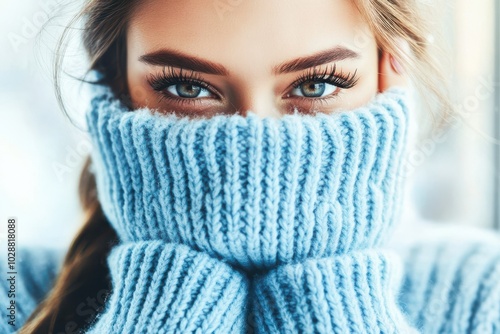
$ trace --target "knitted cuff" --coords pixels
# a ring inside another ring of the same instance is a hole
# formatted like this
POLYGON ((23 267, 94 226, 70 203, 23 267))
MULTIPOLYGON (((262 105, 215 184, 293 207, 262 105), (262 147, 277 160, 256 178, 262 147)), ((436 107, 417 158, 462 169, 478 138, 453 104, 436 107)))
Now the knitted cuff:
POLYGON ((494 239, 492 244, 488 239, 475 242, 456 239, 452 241, 426 241, 412 246, 405 257, 405 275, 402 285, 399 303, 407 312, 409 319, 425 333, 462 333, 475 334, 500 332, 500 243, 494 239))
POLYGON ((108 258, 112 282, 113 291, 102 314, 94 321, 87 333, 245 333, 244 305, 246 305, 248 286, 246 277, 226 264, 210 257, 206 254, 195 251, 184 245, 169 244, 159 241, 145 241, 118 245, 113 249, 108 258))
POLYGON ((319 259, 310 259, 300 263, 280 266, 263 275, 254 278, 252 293, 252 309, 254 313, 254 328, 256 333, 418 333, 407 322, 396 303, 395 295, 401 276, 400 268, 395 261, 399 260, 388 253, 369 251, 319 259))

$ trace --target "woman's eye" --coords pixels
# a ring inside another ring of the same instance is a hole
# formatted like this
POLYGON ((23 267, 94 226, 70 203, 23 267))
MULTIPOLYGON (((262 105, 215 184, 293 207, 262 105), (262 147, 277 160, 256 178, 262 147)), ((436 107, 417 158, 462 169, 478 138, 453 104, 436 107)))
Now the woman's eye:
POLYGON ((292 90, 292 95, 304 97, 315 98, 326 96, 331 94, 335 92, 335 91, 340 88, 334 85, 323 82, 313 81, 306 81, 298 86, 292 90))
POLYGON ((166 88, 167 91, 173 95, 183 98, 191 98, 210 97, 211 93, 205 88, 189 83, 181 83, 179 84, 171 85, 166 88))

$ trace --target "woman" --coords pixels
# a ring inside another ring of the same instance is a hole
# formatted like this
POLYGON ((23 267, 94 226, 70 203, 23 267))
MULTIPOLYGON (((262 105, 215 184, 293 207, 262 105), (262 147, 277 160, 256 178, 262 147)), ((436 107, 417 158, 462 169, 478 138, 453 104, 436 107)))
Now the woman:
MULTIPOLYGON (((58 275, 39 284, 48 292, 35 308, 26 307, 22 333, 244 333, 248 332, 349 333, 393 332, 494 333, 500 331, 500 249, 476 244, 422 244, 403 253, 407 265, 403 273, 398 257, 383 247, 393 225, 397 224, 402 196, 400 175, 409 125, 408 78, 430 98, 436 97, 444 111, 448 105, 442 89, 443 78, 428 51, 427 34, 417 1, 340 0, 302 1, 89 1, 83 10, 84 42, 97 83, 86 119, 95 148, 81 175, 80 192, 87 219, 69 249, 58 275)), ((33 285, 25 284, 27 291, 33 291, 33 285)))

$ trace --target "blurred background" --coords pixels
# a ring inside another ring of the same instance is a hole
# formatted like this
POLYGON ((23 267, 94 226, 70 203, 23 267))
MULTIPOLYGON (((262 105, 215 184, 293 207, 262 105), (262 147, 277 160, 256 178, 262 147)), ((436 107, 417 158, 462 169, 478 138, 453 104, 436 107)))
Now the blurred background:
MULTIPOLYGON (((72 123, 57 106, 52 81, 52 62, 58 37, 71 17, 79 7, 79 1, 49 0, 24 0, 20 2, 0 0, 0 218, 3 223, 10 217, 16 217, 18 221, 17 245, 33 244, 54 247, 67 247, 83 220, 77 194, 78 180, 84 159, 91 149, 90 142, 85 132, 83 120, 86 98, 77 81, 66 75, 62 84, 72 123)), ((485 229, 500 229, 500 145, 497 140, 500 136, 500 93, 499 89, 500 67, 500 5, 499 0, 485 0, 473 2, 465 0, 426 1, 435 8, 443 28, 436 28, 442 33, 448 53, 443 59, 443 65, 451 68, 454 74, 450 76, 456 107, 461 116, 444 131, 422 138, 411 151, 405 164, 409 183, 405 212, 414 214, 423 221, 446 225, 467 225, 485 229)), ((65 67, 71 75, 80 75, 85 67, 85 59, 75 30, 68 49, 65 67)), ((0 238, 4 242, 6 229, 2 228, 0 238)))

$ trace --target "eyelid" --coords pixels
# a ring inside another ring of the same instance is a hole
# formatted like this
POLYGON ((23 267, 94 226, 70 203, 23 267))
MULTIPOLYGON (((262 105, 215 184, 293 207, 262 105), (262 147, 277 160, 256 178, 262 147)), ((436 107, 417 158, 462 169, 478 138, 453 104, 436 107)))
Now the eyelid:
POLYGON ((161 73, 152 73, 147 76, 146 80, 153 90, 160 93, 169 86, 178 83, 191 83, 201 87, 208 90, 219 98, 223 95, 220 92, 216 87, 211 84, 207 83, 201 76, 198 72, 191 70, 187 70, 182 68, 178 68, 179 73, 176 73, 176 68, 168 66, 164 66, 161 73), (183 73, 189 71, 188 75, 183 73), (168 73, 165 71, 168 67, 168 73))
MULTIPOLYGON (((168 87, 176 83, 191 83, 208 90, 220 100, 226 100, 217 88, 203 80, 201 76, 198 72, 181 68, 176 68, 168 66, 164 66, 161 73, 152 73, 147 76, 147 81, 152 88, 160 96, 160 101, 165 98, 184 103, 188 101, 192 103, 208 98, 207 97, 197 98, 187 98, 177 97, 171 94, 165 94, 163 91, 168 87), (188 75, 183 73, 189 71, 188 75), (168 73, 165 71, 168 67, 168 73)), ((356 76, 357 68, 352 75, 349 71, 345 76, 342 70, 338 74, 336 63, 320 71, 319 66, 310 68, 296 78, 287 88, 285 92, 287 98, 306 99, 311 101, 331 98, 333 96, 325 97, 312 97, 290 96, 290 90, 296 88, 305 82, 310 81, 319 81, 328 83, 337 86, 342 90, 352 88, 360 78, 356 76)))
POLYGON ((341 84, 340 88, 345 89, 351 88, 356 84, 360 77, 356 77, 357 69, 351 74, 349 71, 346 76, 341 69, 339 74, 337 71, 337 66, 335 63, 331 65, 323 70, 320 70, 318 66, 310 68, 304 73, 298 76, 288 87, 286 91, 288 91, 293 88, 297 88, 301 84, 305 82, 312 81, 320 81, 327 82, 335 80, 337 84, 341 84))

